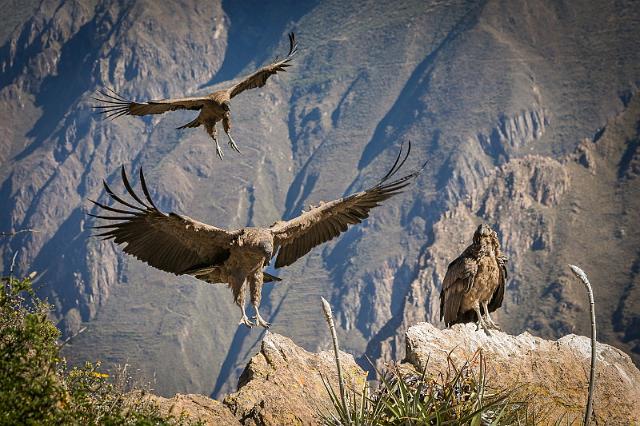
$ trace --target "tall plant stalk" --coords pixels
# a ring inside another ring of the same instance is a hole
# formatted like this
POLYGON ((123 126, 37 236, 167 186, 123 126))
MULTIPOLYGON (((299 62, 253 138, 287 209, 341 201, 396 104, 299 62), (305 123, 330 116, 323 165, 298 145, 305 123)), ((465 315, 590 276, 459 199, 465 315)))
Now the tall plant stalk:
POLYGON ((596 331, 595 308, 594 298, 592 288, 585 272, 580 268, 574 265, 568 265, 574 274, 586 287, 589 299, 591 319, 591 364, 589 384, 587 404, 584 420, 584 424, 585 426, 589 425, 591 417, 593 397, 595 381, 596 347, 596 331))
POLYGON ((344 377, 343 379, 341 364, 339 356, 339 348, 337 335, 332 313, 331 307, 327 300, 321 297, 325 318, 329 327, 332 339, 337 369, 339 385, 339 388, 342 405, 345 409, 349 424, 351 424, 350 413, 347 404, 344 383, 344 377))

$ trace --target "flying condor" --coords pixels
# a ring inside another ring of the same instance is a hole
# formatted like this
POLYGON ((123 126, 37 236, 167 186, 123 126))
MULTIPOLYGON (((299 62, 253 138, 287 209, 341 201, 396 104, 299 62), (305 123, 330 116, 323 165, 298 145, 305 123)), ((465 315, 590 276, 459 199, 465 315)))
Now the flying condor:
POLYGON ((290 62, 297 51, 297 44, 293 33, 289 33, 289 51, 286 57, 263 67, 238 83, 226 89, 217 91, 204 96, 134 102, 126 99, 111 89, 99 91, 103 98, 92 98, 102 104, 94 107, 111 119, 126 115, 142 116, 152 114, 160 114, 181 109, 200 111, 196 118, 177 129, 192 128, 203 126, 215 144, 218 157, 223 159, 223 153, 218 143, 216 126, 218 122, 222 121, 223 128, 229 139, 229 144, 235 151, 240 152, 231 134, 230 99, 246 90, 263 87, 270 76, 274 75, 280 71, 285 72, 287 67, 291 66, 290 62))
POLYGON ((166 213, 157 208, 150 195, 141 168, 139 178, 144 198, 134 192, 123 166, 121 174, 124 187, 133 200, 127 200, 117 195, 105 182, 104 187, 107 193, 118 205, 110 206, 90 200, 100 208, 116 214, 106 216, 89 214, 112 223, 93 227, 100 230, 98 236, 122 245, 124 251, 156 268, 179 275, 187 274, 209 283, 227 283, 232 291, 235 303, 242 309, 240 323, 250 327, 256 325, 266 328, 270 326, 258 313, 263 283, 280 279, 262 271, 276 256, 275 267, 279 268, 290 265, 306 254, 313 248, 336 237, 353 225, 360 223, 369 216, 369 211, 383 201, 399 193, 417 177, 426 164, 419 169, 402 177, 395 177, 408 158, 411 148, 410 142, 404 157, 402 146, 391 169, 377 184, 363 191, 303 211, 299 216, 287 221, 278 221, 269 227, 249 227, 233 230, 222 229, 175 213, 166 213), (255 323, 251 322, 245 313, 245 292, 250 291, 251 303, 255 310, 255 323))
POLYGON ((477 330, 481 327, 490 335, 489 328, 500 329, 491 318, 490 313, 499 308, 502 304, 507 276, 506 264, 508 260, 501 251, 497 235, 489 226, 482 224, 475 231, 472 244, 468 246, 460 256, 450 263, 444 279, 440 296, 440 319, 444 321, 447 326, 459 323, 477 321, 477 330))

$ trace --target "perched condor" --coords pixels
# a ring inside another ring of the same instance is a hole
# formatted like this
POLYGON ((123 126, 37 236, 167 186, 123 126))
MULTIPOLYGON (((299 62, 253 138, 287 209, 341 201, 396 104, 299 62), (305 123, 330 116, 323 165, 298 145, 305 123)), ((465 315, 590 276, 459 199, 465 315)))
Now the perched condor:
POLYGON ((440 319, 444 321, 447 326, 458 323, 477 321, 477 330, 481 327, 490 335, 489 328, 500 329, 490 317, 490 313, 499 308, 502 304, 507 276, 506 264, 508 259, 501 252, 496 232, 486 225, 482 223, 474 233, 472 244, 467 247, 462 254, 449 265, 444 279, 440 296, 440 319))

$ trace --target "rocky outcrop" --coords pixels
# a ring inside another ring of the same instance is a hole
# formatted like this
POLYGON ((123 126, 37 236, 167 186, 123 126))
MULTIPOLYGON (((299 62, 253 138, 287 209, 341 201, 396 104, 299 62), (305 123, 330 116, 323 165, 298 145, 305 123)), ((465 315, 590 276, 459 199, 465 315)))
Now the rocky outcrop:
MULTIPOLYGON (((224 403, 245 424, 256 425, 308 424, 317 422, 320 415, 333 409, 325 388, 322 382, 321 375, 328 379, 337 391, 337 373, 333 351, 311 353, 297 346, 289 339, 283 336, 267 332, 263 340, 260 352, 251 359, 240 379, 239 390, 224 399, 224 403)), ((364 371, 358 367, 351 355, 341 353, 341 362, 348 385, 352 388, 361 389, 366 378, 364 371)))
MULTIPOLYGON (((515 389, 515 396, 526 396, 531 404, 529 411, 551 422, 561 417, 579 420, 583 414, 586 400, 590 360, 590 341, 587 337, 570 334, 554 341, 533 336, 527 332, 514 336, 495 330, 490 336, 476 329, 475 324, 461 324, 442 331, 429 323, 421 323, 409 328, 405 336, 407 357, 401 367, 422 370, 426 367, 429 376, 446 375, 452 365, 459 367, 471 360, 471 370, 479 369, 480 358, 473 355, 482 352, 487 386, 494 390, 515 389)), ((241 377, 238 390, 224 398, 222 402, 200 395, 176 395, 171 398, 148 396, 165 413, 200 421, 208 425, 246 425, 321 424, 322 413, 331 413, 334 409, 320 378, 322 374, 337 391, 337 377, 333 351, 311 353, 299 347, 290 339, 274 333, 266 332, 259 353, 252 358, 241 377)), ((640 420, 640 372, 623 352, 608 345, 597 343, 597 366, 594 402, 594 418, 598 424, 634 424, 640 420)), ((361 389, 367 376, 355 363, 351 355, 340 353, 348 389, 361 389)))
MULTIPOLYGON (((322 381, 323 376, 337 392, 338 386, 335 359, 332 351, 312 353, 300 348, 291 339, 267 331, 262 341, 260 352, 252 358, 241 376, 237 392, 228 395, 222 402, 200 395, 184 395, 178 394, 171 398, 164 398, 152 395, 147 397, 159 406, 162 412, 171 414, 177 417, 184 416, 190 419, 200 421, 207 425, 296 425, 319 424, 322 414, 331 412, 333 408, 329 397, 322 381)), ((351 389, 361 389, 366 379, 366 373, 358 367, 351 355, 341 352, 340 359, 347 386, 351 389)))
POLYGON ((171 398, 165 398, 151 394, 146 396, 147 399, 158 406, 162 415, 170 415, 176 418, 186 418, 190 420, 198 421, 206 425, 232 426, 242 424, 235 417, 228 408, 218 401, 202 395, 194 394, 178 394, 171 398))
POLYGON ((523 111, 511 117, 500 116, 497 125, 490 130, 487 134, 479 133, 477 139, 487 154, 497 158, 502 154, 509 154, 530 144, 541 138, 550 124, 549 119, 544 109, 539 107, 529 110, 523 111))
MULTIPOLYGON (((488 385, 501 388, 515 388, 520 386, 522 391, 533 398, 534 406, 544 406, 549 419, 558 418, 563 414, 579 418, 585 407, 587 394, 590 363, 590 341, 587 337, 571 334, 554 341, 533 336, 526 332, 515 337, 496 330, 489 336, 482 331, 477 331, 474 324, 456 325, 449 329, 441 330, 429 323, 421 323, 409 328, 406 334, 406 361, 420 369, 426 368, 430 374, 447 371, 449 357, 458 365, 472 358, 477 351, 482 351, 487 367, 488 385)), ((609 345, 597 343, 596 381, 594 399, 594 416, 599 424, 634 424, 640 420, 640 372, 625 353, 609 345)))

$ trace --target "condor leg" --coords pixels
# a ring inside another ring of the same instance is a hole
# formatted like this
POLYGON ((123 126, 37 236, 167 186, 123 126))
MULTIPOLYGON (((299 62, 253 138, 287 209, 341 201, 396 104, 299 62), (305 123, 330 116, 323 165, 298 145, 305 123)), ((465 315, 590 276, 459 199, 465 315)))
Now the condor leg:
POLYGON ((259 268, 250 278, 249 280, 251 295, 251 302, 255 310, 255 315, 254 319, 257 325, 265 328, 269 328, 270 324, 262 318, 259 312, 259 307, 261 300, 261 294, 263 283, 263 276, 262 272, 259 268))
POLYGON ((228 143, 232 149, 234 149, 236 152, 241 153, 230 133, 231 129, 231 123, 230 114, 226 113, 223 119, 223 127, 225 132, 229 138, 229 142, 228 143))
POLYGON ((223 158, 223 154, 218 142, 217 137, 216 123, 206 123, 205 127, 207 132, 213 140, 215 144, 216 150, 216 152, 218 156, 222 161, 223 158))
POLYGON ((487 325, 484 320, 480 310, 480 306, 478 302, 476 302, 473 308, 477 316, 478 320, 476 324, 476 331, 480 330, 481 326, 487 334, 487 335, 491 335, 491 334, 487 325))
POLYGON ((492 320, 492 319, 489 312, 488 306, 488 302, 484 301, 482 304, 485 314, 485 321, 488 326, 493 329, 500 330, 502 329, 492 320))
POLYGON ((233 279, 230 283, 234 296, 235 303, 240 307, 241 311, 241 319, 239 325, 243 324, 250 328, 256 325, 250 321, 246 314, 245 307, 245 290, 246 288, 244 279, 233 279))

